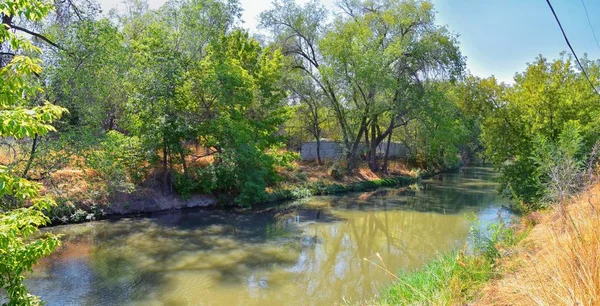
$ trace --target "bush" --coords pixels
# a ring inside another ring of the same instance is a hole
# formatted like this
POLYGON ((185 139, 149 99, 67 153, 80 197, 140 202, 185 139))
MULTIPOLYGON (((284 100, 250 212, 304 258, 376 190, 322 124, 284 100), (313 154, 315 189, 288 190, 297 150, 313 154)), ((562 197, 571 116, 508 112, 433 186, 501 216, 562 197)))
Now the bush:
POLYGON ((472 242, 473 252, 475 256, 483 256, 488 262, 493 263, 503 255, 500 250, 506 247, 515 245, 515 244, 524 237, 517 235, 513 227, 510 226, 503 221, 501 216, 499 216, 498 221, 483 227, 483 226, 474 214, 467 217, 471 223, 470 228, 470 237, 472 242))
POLYGON ((309 188, 301 186, 302 187, 297 187, 292 190, 291 191, 291 197, 294 199, 299 199, 306 198, 312 196, 312 192, 309 188))
POLYGON ((582 189, 585 184, 586 174, 589 167, 595 163, 595 148, 590 155, 584 154, 586 147, 581 134, 579 125, 575 122, 567 122, 563 129, 555 140, 544 136, 538 136, 533 140, 529 155, 506 163, 502 168, 501 187, 507 195, 519 201, 512 206, 516 211, 525 212, 538 209, 546 203, 562 202, 582 189))
POLYGON ((341 161, 335 161, 329 170, 329 175, 336 180, 341 180, 345 177, 347 169, 346 168, 341 161))
POLYGON ((85 159, 85 166, 99 174, 98 180, 108 183, 106 193, 119 192, 131 192, 135 187, 134 183, 139 183, 145 176, 148 170, 144 163, 147 159, 142 148, 141 143, 137 137, 126 136, 116 131, 110 131, 102 136, 101 140, 97 146, 87 150, 84 155, 85 159))
POLYGON ((583 178, 585 162, 585 158, 582 153, 583 145, 583 139, 581 135, 579 126, 571 121, 565 127, 559 136, 557 142, 551 142, 548 138, 540 137, 536 139, 536 143, 534 150, 533 159, 536 165, 536 173, 540 179, 540 195, 543 200, 551 202, 563 202, 567 197, 571 196, 581 190, 584 183, 583 178))
POLYGON ((70 199, 58 198, 57 201, 57 205, 50 207, 43 212, 49 219, 51 224, 58 224, 77 223, 85 221, 90 221, 97 220, 107 215, 103 208, 96 204, 92 205, 88 210, 78 208, 72 203, 70 199))

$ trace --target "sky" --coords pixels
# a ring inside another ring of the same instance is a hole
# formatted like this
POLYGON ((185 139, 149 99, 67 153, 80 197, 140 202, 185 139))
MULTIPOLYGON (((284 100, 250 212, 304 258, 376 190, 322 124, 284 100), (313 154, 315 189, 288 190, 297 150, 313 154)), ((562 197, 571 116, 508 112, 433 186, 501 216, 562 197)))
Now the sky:
MULTIPOLYGON (((481 77, 495 76, 500 81, 511 83, 516 72, 522 72, 528 62, 533 62, 539 54, 550 59, 559 58, 561 51, 568 51, 568 47, 552 14, 545 0, 432 0, 436 12, 436 23, 449 27, 450 31, 458 35, 461 50, 467 59, 467 69, 474 75, 481 77)), ((592 28, 600 41, 600 0, 551 0, 553 6, 577 55, 581 58, 587 52, 589 59, 600 59, 600 47, 594 38, 592 28), (591 22, 590 26, 582 3, 585 3, 591 22)), ((239 0, 244 11, 242 17, 244 25, 251 32, 256 32, 257 18, 261 12, 271 7, 271 0, 239 0)), ((121 0, 99 0, 104 11, 108 12, 111 8, 122 7, 121 0)), ((151 8, 159 8, 166 0, 148 0, 151 8)), ((334 0, 321 0, 327 7, 334 8, 334 0)), ((308 0, 297 0, 299 4, 308 0)))

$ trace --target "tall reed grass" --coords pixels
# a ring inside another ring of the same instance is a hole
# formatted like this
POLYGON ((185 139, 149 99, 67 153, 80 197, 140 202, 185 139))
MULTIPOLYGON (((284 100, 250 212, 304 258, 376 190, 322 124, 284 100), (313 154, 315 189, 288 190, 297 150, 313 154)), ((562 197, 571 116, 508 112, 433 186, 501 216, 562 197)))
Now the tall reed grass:
POLYGON ((543 216, 524 243, 523 247, 513 260, 516 269, 484 290, 485 295, 477 304, 484 305, 600 305, 600 185, 596 185, 568 203, 559 204, 556 208, 543 216))

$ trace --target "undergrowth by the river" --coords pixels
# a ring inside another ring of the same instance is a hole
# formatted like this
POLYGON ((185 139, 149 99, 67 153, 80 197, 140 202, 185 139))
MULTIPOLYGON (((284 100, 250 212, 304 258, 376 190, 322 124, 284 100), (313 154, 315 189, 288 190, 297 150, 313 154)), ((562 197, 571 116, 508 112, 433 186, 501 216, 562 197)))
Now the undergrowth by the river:
MULTIPOLYGON (((497 262, 510 252, 506 251, 526 236, 526 231, 517 232, 514 227, 507 224, 501 220, 484 228, 475 218, 471 217, 471 232, 470 246, 466 246, 461 250, 439 255, 438 259, 431 262, 421 269, 414 271, 405 271, 397 275, 390 273, 395 278, 395 282, 384 290, 378 299, 370 302, 369 304, 384 305, 462 305, 476 298, 480 288, 499 273, 497 262)), ((373 263, 381 269, 385 266, 373 263)))
POLYGON ((327 195, 344 193, 349 192, 356 192, 371 191, 383 187, 393 187, 406 186, 417 181, 424 176, 421 175, 417 176, 401 176, 371 180, 342 184, 329 184, 322 181, 310 182, 286 188, 277 189, 269 194, 267 202, 273 202, 305 198, 315 195, 327 195))
MULTIPOLYGON (((351 192, 360 192, 371 191, 383 187, 402 187, 415 183, 436 173, 419 169, 405 172, 394 171, 394 173, 386 176, 377 176, 372 173, 370 175, 352 174, 341 180, 334 180, 329 175, 323 176, 316 165, 304 169, 311 169, 305 173, 294 173, 296 177, 304 176, 300 179, 295 179, 280 185, 272 187, 267 193, 267 197, 264 203, 272 204, 289 200, 295 200, 317 195, 330 195, 351 192)), ((76 223, 101 219, 110 216, 126 215, 141 212, 134 210, 140 206, 130 207, 119 202, 106 201, 99 203, 92 201, 82 201, 77 197, 57 197, 58 205, 45 212, 53 224, 59 224, 76 223), (121 208, 117 212, 112 208, 116 205, 121 208)), ((157 202, 156 197, 163 198, 160 194, 149 192, 150 198, 142 191, 131 195, 137 202, 157 202)), ((228 207, 228 201, 221 201, 220 195, 214 195, 216 203, 223 207, 228 207)), ((174 194, 170 202, 179 200, 174 194)), ((153 211, 147 209, 142 212, 147 213, 153 211)), ((455 170, 445 168, 444 172, 455 170)), ((252 203, 253 205, 262 203, 252 203)))

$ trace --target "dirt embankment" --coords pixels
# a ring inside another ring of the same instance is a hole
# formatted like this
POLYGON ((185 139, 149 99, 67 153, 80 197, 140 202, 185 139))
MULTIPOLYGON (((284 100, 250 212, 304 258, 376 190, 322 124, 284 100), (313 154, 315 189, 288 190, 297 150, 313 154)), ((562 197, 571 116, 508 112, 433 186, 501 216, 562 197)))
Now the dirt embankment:
MULTIPOLYGON (((163 194, 160 181, 152 177, 140 185, 131 185, 130 191, 106 192, 110 183, 98 176, 93 171, 67 168, 55 172, 44 184, 47 193, 57 199, 58 207, 49 214, 53 224, 73 223, 104 218, 110 216, 116 217, 187 208, 213 208, 219 205, 219 194, 193 194, 185 200, 174 191, 167 195, 163 194)), ((404 162, 391 161, 388 174, 384 174, 372 172, 367 165, 361 165, 353 171, 344 173, 342 177, 336 177, 331 172, 336 166, 332 163, 321 165, 305 162, 297 162, 293 169, 276 169, 281 177, 279 182, 267 189, 267 202, 275 202, 294 199, 311 195, 373 190, 379 187, 387 187, 403 185, 418 178, 426 172, 409 170, 404 162)), ((127 189, 127 186, 117 186, 121 189, 127 189)))

